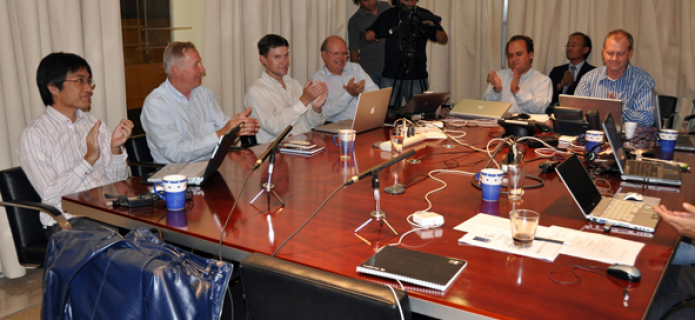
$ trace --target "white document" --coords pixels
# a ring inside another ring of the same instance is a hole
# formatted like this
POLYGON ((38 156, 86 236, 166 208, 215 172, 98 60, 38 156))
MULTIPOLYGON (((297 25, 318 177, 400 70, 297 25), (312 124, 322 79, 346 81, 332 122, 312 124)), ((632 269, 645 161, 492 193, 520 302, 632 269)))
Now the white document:
POLYGON ((454 228, 454 230, 465 232, 469 232, 475 230, 480 226, 491 226, 500 228, 505 227, 510 228, 510 224, 509 219, 484 213, 480 213, 465 221, 454 228))
MULTIPOLYGON (((474 231, 468 233, 459 239, 459 243, 465 243, 471 245, 483 247, 499 251, 511 253, 538 259, 553 261, 559 255, 562 245, 550 242, 535 240, 529 248, 519 248, 514 245, 509 223, 508 221, 506 228, 500 228, 489 226, 480 226, 474 231)), ((537 236, 546 233, 547 227, 540 227, 537 231, 537 236), (546 230, 539 230, 542 228, 546 230)))
POLYGON ((550 226, 549 231, 552 238, 570 242, 570 246, 562 246, 560 253, 576 257, 612 264, 616 263, 633 266, 639 253, 645 244, 640 242, 632 241, 606 235, 579 231, 572 229, 555 226, 550 226))

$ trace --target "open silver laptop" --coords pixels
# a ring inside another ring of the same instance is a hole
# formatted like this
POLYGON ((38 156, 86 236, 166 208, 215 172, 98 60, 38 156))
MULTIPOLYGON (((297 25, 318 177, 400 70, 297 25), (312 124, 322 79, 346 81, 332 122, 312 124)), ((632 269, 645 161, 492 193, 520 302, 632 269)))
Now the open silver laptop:
POLYGON ((472 119, 491 119, 495 120, 500 119, 504 116, 513 103, 482 100, 462 99, 454 106, 450 112, 450 116, 472 119))
POLYGON ((621 179, 649 183, 679 186, 682 184, 681 175, 681 169, 676 166, 661 162, 629 160, 626 154, 614 121, 611 114, 608 114, 602 124, 605 134, 613 152, 618 167, 621 173, 621 179))
POLYGON ((584 215, 588 220, 603 224, 609 223, 615 226, 630 228, 653 233, 660 219, 651 206, 643 205, 641 202, 611 198, 607 198, 602 196, 588 173, 576 154, 575 154, 555 168, 559 176, 584 215))
POLYGON ((317 127, 313 130, 323 132, 336 133, 341 129, 352 129, 359 133, 363 132, 383 126, 388 109, 388 105, 391 94, 392 88, 385 88, 379 90, 363 93, 359 95, 358 101, 353 120, 345 120, 336 122, 322 126, 317 127))
MULTIPOLYGON (((685 134, 678 134, 675 147, 675 150, 695 152, 695 135, 685 134)), ((654 88, 655 124, 657 131, 661 131, 663 127, 662 118, 660 107, 660 103, 659 96, 654 88)))
POLYGON ((232 145, 240 129, 238 126, 232 130, 221 138, 220 142, 214 151, 212 158, 208 161, 201 161, 179 164, 168 164, 150 176, 147 180, 148 183, 160 182, 164 176, 175 174, 181 174, 186 176, 189 185, 201 186, 214 174, 221 165, 232 145))
POLYGON ((597 110, 600 117, 604 117, 610 113, 616 121, 618 132, 621 132, 622 124, 622 100, 616 99, 610 99, 587 97, 571 95, 559 94, 559 106, 580 109, 582 110, 583 114, 587 115, 589 110, 597 110))

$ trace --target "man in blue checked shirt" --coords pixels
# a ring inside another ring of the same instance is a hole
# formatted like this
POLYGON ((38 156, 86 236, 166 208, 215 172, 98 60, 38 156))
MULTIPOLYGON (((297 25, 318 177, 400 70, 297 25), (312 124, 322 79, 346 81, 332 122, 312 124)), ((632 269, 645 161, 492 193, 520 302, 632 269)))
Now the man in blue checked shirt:
POLYGON ((605 65, 589 72, 582 78, 575 91, 575 95, 602 98, 619 99, 623 101, 622 117, 624 122, 635 122, 642 127, 651 127, 654 123, 653 89, 655 85, 653 78, 643 69, 633 66, 629 61, 634 53, 634 41, 632 35, 620 28, 609 33, 605 38, 602 51, 603 58, 605 65))

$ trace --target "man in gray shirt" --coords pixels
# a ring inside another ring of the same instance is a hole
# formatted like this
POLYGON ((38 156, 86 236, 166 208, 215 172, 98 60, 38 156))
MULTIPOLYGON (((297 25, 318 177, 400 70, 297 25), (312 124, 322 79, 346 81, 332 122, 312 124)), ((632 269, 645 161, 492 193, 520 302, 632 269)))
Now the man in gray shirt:
POLYGON ((349 19, 348 26, 348 37, 349 43, 350 61, 360 63, 361 67, 366 71, 376 85, 379 86, 381 82, 381 75, 384 64, 384 49, 385 41, 375 41, 370 43, 366 41, 365 36, 366 30, 376 19, 383 12, 391 8, 388 2, 373 0, 353 0, 355 5, 361 6, 354 15, 349 19))

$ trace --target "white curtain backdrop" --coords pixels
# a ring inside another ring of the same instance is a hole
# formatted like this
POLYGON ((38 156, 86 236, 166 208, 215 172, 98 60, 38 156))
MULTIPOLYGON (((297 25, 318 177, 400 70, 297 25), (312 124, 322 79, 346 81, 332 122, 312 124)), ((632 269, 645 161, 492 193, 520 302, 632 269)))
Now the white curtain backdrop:
MULTIPOLYGON (((631 63, 648 71, 655 79, 659 93, 678 97, 681 110, 688 115, 691 111, 693 95, 695 91, 695 23, 692 18, 695 14, 695 0, 509 0, 507 39, 516 34, 526 34, 534 39, 535 47, 534 68, 547 74, 556 66, 566 63, 564 47, 568 35, 579 30, 592 37, 593 49, 588 61, 595 66, 602 66, 601 50, 603 39, 608 32, 617 28, 624 28, 634 36, 636 50, 631 63)), ((226 112, 232 114, 242 111, 244 91, 259 75, 263 68, 258 60, 257 41, 266 33, 279 33, 290 41, 291 61, 290 75, 301 82, 306 81, 322 64, 319 53, 320 42, 328 35, 336 34, 345 37, 347 20, 353 11, 351 1, 333 0, 261 0, 253 1, 231 0, 206 0, 206 17, 205 62, 209 72, 203 84, 211 88, 226 112)), ((452 103, 464 98, 480 99, 486 88, 486 76, 491 70, 500 68, 503 0, 419 0, 419 5, 442 17, 442 25, 449 36, 449 43, 445 45, 430 43, 427 50, 431 91, 450 91, 452 103)))
MULTIPOLYGON (((120 0, 0 0, 0 114, 0 161, 0 170, 19 165, 16 144, 21 130, 45 110, 36 83, 36 70, 41 59, 49 53, 61 51, 75 53, 85 58, 90 64, 96 85, 92 99, 91 112, 104 119, 111 128, 126 116, 125 80, 120 20, 120 0)), ((11 277, 23 274, 16 264, 16 256, 4 209, 0 207, 0 271, 11 277)))

